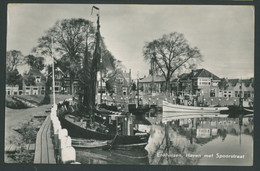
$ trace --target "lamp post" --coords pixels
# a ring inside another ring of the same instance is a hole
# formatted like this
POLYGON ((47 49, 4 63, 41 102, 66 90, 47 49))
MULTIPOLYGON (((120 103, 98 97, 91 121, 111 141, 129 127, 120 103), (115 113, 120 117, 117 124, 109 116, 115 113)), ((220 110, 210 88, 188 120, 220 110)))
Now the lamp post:
POLYGON ((57 104, 56 103, 55 98, 55 85, 54 70, 54 63, 53 48, 53 36, 51 39, 51 50, 52 64, 52 78, 53 86, 52 84, 53 88, 52 87, 53 90, 53 105, 57 104))
POLYGON ((153 97, 154 80, 154 63, 155 55, 157 54, 153 53, 153 55, 151 59, 151 70, 152 80, 152 84, 151 93, 153 97))
POLYGON ((136 102, 136 108, 138 107, 138 103, 139 99, 138 101, 138 96, 135 96, 136 102))

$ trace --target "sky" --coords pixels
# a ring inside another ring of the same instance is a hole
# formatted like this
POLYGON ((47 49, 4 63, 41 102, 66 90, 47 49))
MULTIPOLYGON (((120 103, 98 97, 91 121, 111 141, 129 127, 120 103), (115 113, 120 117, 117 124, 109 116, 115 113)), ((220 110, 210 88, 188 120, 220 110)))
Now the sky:
MULTIPOLYGON (((100 9, 100 29, 101 33, 104 38, 106 46, 117 59, 122 61, 126 71, 131 70, 133 78, 148 75, 150 65, 144 61, 142 50, 146 42, 149 42, 162 37, 163 34, 168 34, 172 32, 176 32, 183 33, 190 45, 198 47, 203 57, 203 62, 198 65, 198 68, 204 68, 208 70, 219 77, 238 78, 249 78, 254 76, 254 9, 252 6, 210 5, 104 5, 96 4, 100 9)), ((33 47, 37 46, 37 40, 58 20, 73 18, 83 18, 91 21, 96 22, 96 15, 91 15, 92 4, 8 4, 7 45, 7 50, 19 50, 25 55, 30 54, 33 47)), ((20 67, 21 71, 25 67, 20 67)))

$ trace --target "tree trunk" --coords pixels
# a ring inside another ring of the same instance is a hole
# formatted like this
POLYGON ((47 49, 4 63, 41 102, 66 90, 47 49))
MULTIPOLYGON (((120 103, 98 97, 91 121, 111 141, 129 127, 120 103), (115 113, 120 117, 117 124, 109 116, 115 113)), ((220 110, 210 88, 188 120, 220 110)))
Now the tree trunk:
POLYGON ((70 76, 70 93, 73 97, 75 95, 74 90, 74 78, 75 80, 74 75, 71 71, 70 76))

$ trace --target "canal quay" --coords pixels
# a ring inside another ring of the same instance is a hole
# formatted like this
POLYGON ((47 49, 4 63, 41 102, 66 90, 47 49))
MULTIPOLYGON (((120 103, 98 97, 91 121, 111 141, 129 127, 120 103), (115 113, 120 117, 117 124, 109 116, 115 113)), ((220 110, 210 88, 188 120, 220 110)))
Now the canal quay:
POLYGON ((188 165, 253 166, 254 125, 254 39, 253 7, 211 5, 213 6, 201 5, 168 5, 94 4, 25 4, 21 5, 8 5, 8 28, 6 62, 5 117, 5 163, 62 164, 145 165, 188 165), (38 15, 39 11, 45 11, 46 15, 38 15), (27 33, 22 32, 25 28, 25 22, 27 33), (29 20, 27 16, 35 16, 29 20), (242 16, 237 21, 236 16, 242 16))

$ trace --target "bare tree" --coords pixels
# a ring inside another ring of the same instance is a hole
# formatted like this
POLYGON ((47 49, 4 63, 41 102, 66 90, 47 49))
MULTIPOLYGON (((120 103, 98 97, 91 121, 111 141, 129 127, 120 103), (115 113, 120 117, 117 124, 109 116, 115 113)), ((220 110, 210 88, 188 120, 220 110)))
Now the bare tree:
POLYGON ((185 38, 183 34, 175 32, 172 33, 163 35, 162 38, 160 38, 151 42, 146 43, 143 50, 144 59, 149 62, 154 62, 156 69, 160 69, 159 70, 165 78, 166 80, 166 91, 169 91, 170 86, 170 81, 174 73, 180 69, 181 67, 188 68, 192 68, 192 69, 196 67, 196 64, 202 60, 202 56, 200 53, 199 49, 196 47, 190 47, 190 46, 185 38))
POLYGON ((14 71, 17 67, 17 66, 21 65, 24 61, 23 57, 24 57, 22 53, 20 52, 22 51, 14 50, 10 50, 12 51, 7 51, 6 66, 7 71, 14 71))

